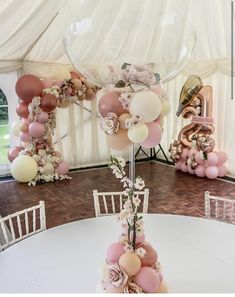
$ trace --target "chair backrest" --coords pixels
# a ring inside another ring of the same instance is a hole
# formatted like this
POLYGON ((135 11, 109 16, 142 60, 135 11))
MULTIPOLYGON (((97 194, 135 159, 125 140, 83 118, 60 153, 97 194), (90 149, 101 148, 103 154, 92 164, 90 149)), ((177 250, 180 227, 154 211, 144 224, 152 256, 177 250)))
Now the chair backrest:
POLYGON ((206 191, 204 195, 205 203, 205 218, 214 219, 230 223, 235 224, 235 200, 233 199, 219 197, 210 195, 210 191, 206 191))
POLYGON ((17 242, 30 236, 41 231, 46 229, 45 205, 44 201, 40 201, 38 205, 25 209, 9 215, 0 219, 0 228, 2 232, 4 241, 0 243, 0 251, 1 251, 17 242))
MULTIPOLYGON (((96 217, 101 216, 110 215, 118 213, 122 210, 123 206, 123 204, 124 192, 99 192, 96 190, 94 190, 93 193, 95 212, 96 217)), ((138 209, 139 212, 143 213, 147 213, 148 209, 149 189, 145 189, 144 191, 135 191, 134 193, 141 201, 141 203, 138 209)))

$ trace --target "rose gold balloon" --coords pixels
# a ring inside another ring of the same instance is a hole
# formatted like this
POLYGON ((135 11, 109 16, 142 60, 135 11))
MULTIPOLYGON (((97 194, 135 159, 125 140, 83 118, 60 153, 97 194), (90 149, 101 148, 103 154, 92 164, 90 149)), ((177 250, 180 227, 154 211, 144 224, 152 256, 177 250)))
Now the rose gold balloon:
POLYGON ((78 73, 74 71, 70 71, 71 79, 80 79, 80 75, 78 73))
POLYGON ((56 97, 52 94, 46 94, 41 98, 41 102, 40 106, 44 111, 49 112, 53 111, 57 106, 58 105, 58 101, 56 97))
POLYGON ((13 147, 15 148, 11 148, 8 152, 8 159, 11 163, 19 154, 19 152, 23 149, 20 147, 13 147))
POLYGON ((23 118, 27 118, 29 114, 28 105, 28 104, 24 102, 21 102, 17 105, 16 110, 17 115, 23 118))
POLYGON ((112 135, 106 135, 107 142, 110 148, 114 149, 115 150, 123 150, 129 148, 132 143, 129 139, 127 135, 127 130, 121 129, 119 129, 117 133, 112 135))
POLYGON ((16 93, 18 96, 20 98, 27 103, 31 102, 33 97, 37 96, 41 96, 43 88, 43 86, 42 81, 36 76, 31 74, 27 74, 22 76, 17 80, 15 88, 16 93))
POLYGON ((102 117, 106 117, 108 112, 112 112, 119 116, 122 114, 127 112, 127 110, 123 109, 123 108, 119 100, 120 94, 120 93, 115 91, 111 91, 102 96, 100 99, 98 106, 99 111, 102 116, 102 117))

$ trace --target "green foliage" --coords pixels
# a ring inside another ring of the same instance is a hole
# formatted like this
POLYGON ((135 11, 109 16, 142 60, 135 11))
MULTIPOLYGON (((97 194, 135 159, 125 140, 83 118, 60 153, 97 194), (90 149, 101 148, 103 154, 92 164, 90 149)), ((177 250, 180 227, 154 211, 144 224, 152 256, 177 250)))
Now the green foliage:
POLYGON ((7 103, 7 99, 5 95, 0 88, 0 125, 7 125, 8 123, 8 106, 5 107, 3 106, 9 104, 7 103))

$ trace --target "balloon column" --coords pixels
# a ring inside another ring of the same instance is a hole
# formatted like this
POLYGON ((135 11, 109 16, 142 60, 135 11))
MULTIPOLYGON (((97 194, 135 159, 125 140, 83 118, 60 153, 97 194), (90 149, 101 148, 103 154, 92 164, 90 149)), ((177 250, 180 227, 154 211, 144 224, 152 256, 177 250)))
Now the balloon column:
POLYGON ((123 87, 109 91, 101 97, 98 106, 101 117, 101 128, 106 134, 108 146, 115 150, 122 150, 128 148, 134 143, 139 144, 145 148, 151 148, 157 146, 160 142, 162 137, 164 117, 170 112, 170 105, 164 92, 160 85, 150 87, 142 88, 135 90, 133 87, 133 77, 135 73, 135 83, 140 82, 147 85, 153 81, 154 81, 154 75, 148 66, 132 65, 126 65, 122 70, 122 75, 123 79, 118 83, 123 87), (126 77, 128 73, 128 79, 126 77))
POLYGON ((56 113, 57 107, 64 108, 68 107, 70 103, 75 103, 80 100, 90 100, 94 99, 98 88, 78 73, 73 71, 70 72, 66 71, 59 76, 66 79, 58 80, 45 78, 41 79, 34 75, 28 74, 21 76, 16 83, 15 89, 20 101, 16 109, 16 113, 21 119, 14 122, 12 126, 12 131, 15 136, 19 136, 21 145, 10 149, 8 153, 8 158, 11 163, 11 174, 18 182, 27 182, 31 185, 35 185, 38 182, 47 182, 62 179, 70 179, 67 175, 69 168, 69 164, 61 159, 61 154, 53 149, 52 136, 56 127, 56 113))
POLYGON ((206 177, 210 179, 214 179, 218 177, 224 177, 227 173, 227 169, 224 164, 227 160, 227 156, 225 152, 214 152, 215 142, 211 136, 214 132, 212 113, 212 104, 213 98, 212 91, 212 87, 208 86, 203 86, 200 78, 194 75, 188 78, 181 91, 178 109, 177 116, 181 114, 183 118, 191 118, 191 123, 182 128, 178 135, 178 139, 176 140, 170 145, 169 150, 171 159, 175 162, 175 167, 179 170, 193 174, 199 177, 206 177))

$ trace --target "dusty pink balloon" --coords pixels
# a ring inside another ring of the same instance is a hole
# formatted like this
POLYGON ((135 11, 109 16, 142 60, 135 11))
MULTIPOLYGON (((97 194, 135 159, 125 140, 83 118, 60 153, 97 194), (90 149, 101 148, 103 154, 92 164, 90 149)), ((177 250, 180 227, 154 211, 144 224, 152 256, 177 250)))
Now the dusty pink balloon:
POLYGON ((226 153, 224 152, 217 152, 218 161, 218 165, 222 165, 223 164, 227 161, 228 157, 226 153))
POLYGON ((98 106, 99 111, 102 116, 102 117, 106 117, 108 112, 112 112, 119 116, 124 113, 127 113, 127 110, 123 108, 119 100, 120 94, 120 93, 115 91, 111 91, 102 96, 100 99, 98 106))
POLYGON ((151 148, 156 146, 160 143, 162 136, 162 130, 161 126, 157 123, 155 122, 151 122, 146 124, 148 128, 148 135, 146 139, 141 143, 141 146, 147 148, 151 148))
POLYGON ((46 78, 42 80, 42 84, 44 89, 49 88, 51 88, 53 85, 53 81, 51 79, 47 78, 46 78))
POLYGON ((22 118, 22 123, 29 125, 31 122, 28 118, 22 118))
POLYGON ((38 116, 37 119, 38 122, 43 124, 47 122, 49 118, 49 116, 47 112, 42 111, 38 116))
POLYGON ((205 166, 203 165, 199 165, 195 170, 195 174, 199 177, 205 177, 205 166))
POLYGON ((25 132, 20 132, 20 140, 24 142, 29 142, 30 141, 30 137, 29 133, 25 132))
POLYGON ((69 169, 69 164, 66 162, 64 161, 60 163, 56 170, 60 175, 66 175, 68 173, 69 169))
POLYGON ((191 148, 188 152, 188 157, 190 158, 198 152, 199 151, 195 148, 191 148))
POLYGON ((187 172, 193 175, 194 173, 195 175, 195 170, 191 168, 192 167, 188 165, 187 168, 187 172))
POLYGON ((125 246, 119 242, 117 242, 112 244, 108 247, 106 255, 108 260, 114 262, 118 262, 119 258, 125 253, 125 249, 124 251, 125 246))
POLYGON ((136 244, 139 244, 144 242, 145 240, 145 235, 143 234, 139 236, 136 236, 136 244))
POLYGON ((183 159, 181 160, 186 160, 189 152, 190 151, 186 148, 185 147, 182 151, 181 155, 179 156, 183 159))
POLYGON ((20 147, 13 147, 15 148, 11 148, 8 152, 8 159, 11 163, 19 154, 19 152, 23 149, 20 147))
POLYGON ((219 171, 217 167, 218 166, 211 166, 207 167, 205 171, 206 177, 210 179, 214 179, 218 177, 219 171))
POLYGON ((177 170, 181 170, 181 166, 184 161, 183 160, 179 160, 179 161, 175 163, 175 167, 177 170))
POLYGON ((183 163, 182 161, 181 168, 182 173, 183 172, 187 172, 187 166, 184 161, 183 163))
POLYGON ((218 171, 218 176, 220 177, 224 177, 228 172, 227 168, 225 167, 227 166, 221 165, 217 165, 218 171))
POLYGON ((159 275, 155 270, 150 267, 146 266, 142 266, 140 270, 134 277, 134 282, 143 289, 144 292, 148 293, 152 293, 156 292, 160 285, 160 279, 159 275))
POLYGON ((205 162, 203 158, 202 160, 202 157, 201 152, 198 151, 195 155, 195 160, 199 165, 203 165, 205 162))
POLYGON ((66 96, 67 95, 71 95, 73 91, 71 87, 68 87, 65 91, 66 96))
POLYGON ((207 166, 211 166, 216 165, 218 161, 218 157, 216 153, 215 152, 211 152, 207 154, 207 158, 206 163, 207 166))
POLYGON ((35 138, 39 138, 43 136, 45 132, 45 128, 43 124, 38 122, 32 122, 29 126, 29 134, 30 136, 35 138))

